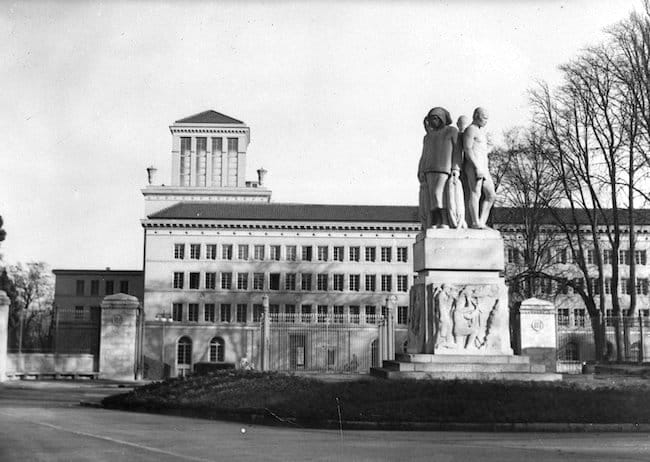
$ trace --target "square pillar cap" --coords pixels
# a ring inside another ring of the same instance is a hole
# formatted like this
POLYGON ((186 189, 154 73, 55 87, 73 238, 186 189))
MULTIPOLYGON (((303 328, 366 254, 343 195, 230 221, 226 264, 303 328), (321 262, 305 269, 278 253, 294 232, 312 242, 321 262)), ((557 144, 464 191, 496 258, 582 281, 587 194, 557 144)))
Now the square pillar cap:
POLYGON ((545 312, 554 313, 555 309, 555 305, 551 302, 537 298, 530 298, 522 301, 519 309, 520 313, 525 312, 545 312))
POLYGON ((122 293, 117 294, 109 295, 104 298, 101 303, 101 308, 133 308, 135 309, 139 307, 140 303, 137 297, 122 293))

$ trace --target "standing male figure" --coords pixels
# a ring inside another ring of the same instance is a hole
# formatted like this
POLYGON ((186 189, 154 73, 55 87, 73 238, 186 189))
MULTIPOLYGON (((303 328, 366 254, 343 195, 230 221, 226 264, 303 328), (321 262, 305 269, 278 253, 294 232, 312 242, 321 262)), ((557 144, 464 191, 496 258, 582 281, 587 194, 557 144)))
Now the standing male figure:
POLYGON ((472 123, 465 130, 463 136, 463 147, 465 155, 464 171, 467 177, 469 194, 469 209, 470 227, 482 229, 487 227, 486 223, 491 209, 495 201, 496 197, 494 184, 488 169, 487 144, 487 139, 484 128, 487 123, 488 115, 485 109, 479 107, 474 110, 472 123))
POLYGON ((460 161, 457 146, 458 130, 451 125, 451 117, 448 111, 440 107, 436 107, 430 110, 424 122, 427 133, 423 140, 423 149, 418 170, 418 178, 420 182, 420 212, 423 231, 430 227, 446 228, 450 226, 444 199, 445 186, 450 175, 459 178, 460 172, 460 161))

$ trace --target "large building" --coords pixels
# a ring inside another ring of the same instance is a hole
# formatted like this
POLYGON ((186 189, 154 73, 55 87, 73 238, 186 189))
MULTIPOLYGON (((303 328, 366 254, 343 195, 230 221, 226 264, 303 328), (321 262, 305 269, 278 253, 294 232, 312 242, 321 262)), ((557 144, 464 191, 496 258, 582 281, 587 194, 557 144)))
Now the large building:
MULTIPOLYGON (((263 297, 268 297, 271 326, 270 363, 271 369, 365 371, 378 362, 377 341, 380 321, 390 310, 395 319, 394 351, 402 351, 405 342, 410 288, 414 281, 412 246, 420 229, 416 207, 272 203, 270 190, 264 186, 264 169, 259 169, 257 181, 246 181, 246 154, 251 132, 244 122, 211 110, 178 120, 170 126, 172 176, 170 185, 150 184, 142 190, 145 202, 144 234, 143 293, 137 295, 144 307, 144 373, 151 378, 186 374, 198 362, 227 363, 258 363, 261 359, 263 297)), ((562 342, 560 356, 575 361, 594 358, 588 315, 579 297, 561 284, 543 282, 536 287, 533 295, 553 301, 558 308, 558 326, 562 342)), ((641 230, 634 256, 622 251, 621 267, 622 305, 630 289, 637 292, 642 315, 648 317, 648 270, 646 263, 650 215, 642 211, 637 222, 641 230), (633 285, 627 278, 625 266, 633 257, 638 264, 637 279, 633 285)), ((495 209, 492 215, 492 225, 502 232, 506 245, 506 276, 516 274, 521 264, 522 217, 511 209, 495 209)), ((553 270, 567 275, 576 274, 560 233, 556 233, 558 243, 547 250, 552 253, 553 270)), ((84 290, 96 288, 96 275, 80 275, 75 281, 77 293, 83 281, 84 290)), ((521 292, 515 283, 511 287, 511 300, 516 300, 521 292)), ((553 234, 553 220, 548 220, 546 233, 553 234)), ((72 273, 58 272, 57 277, 75 278, 72 273)), ((606 272, 611 275, 611 260, 606 260, 606 272)))

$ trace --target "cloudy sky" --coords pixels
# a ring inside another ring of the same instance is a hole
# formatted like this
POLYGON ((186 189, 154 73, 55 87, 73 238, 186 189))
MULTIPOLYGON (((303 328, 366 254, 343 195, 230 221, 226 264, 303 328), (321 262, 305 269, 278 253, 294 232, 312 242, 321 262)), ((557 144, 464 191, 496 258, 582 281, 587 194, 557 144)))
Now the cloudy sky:
POLYGON ((351 2, 113 2, 0 2, 0 104, 0 125, 4 140, 0 165, 0 210, 9 237, 0 246, 5 262, 42 260, 57 268, 141 268, 143 202, 140 190, 146 184, 146 166, 156 165, 160 182, 169 182, 171 139, 168 127, 175 120, 210 108, 246 122, 252 128, 247 177, 254 180, 257 167, 265 166, 274 202, 296 202, 417 205, 416 167, 421 150, 423 116, 431 106, 444 105, 455 118, 481 104, 490 111, 489 129, 497 143, 504 128, 527 123, 528 115, 526 91, 538 80, 558 81, 557 67, 585 46, 603 40, 603 29, 640 7, 640 1, 428 1, 376 2, 351 2))

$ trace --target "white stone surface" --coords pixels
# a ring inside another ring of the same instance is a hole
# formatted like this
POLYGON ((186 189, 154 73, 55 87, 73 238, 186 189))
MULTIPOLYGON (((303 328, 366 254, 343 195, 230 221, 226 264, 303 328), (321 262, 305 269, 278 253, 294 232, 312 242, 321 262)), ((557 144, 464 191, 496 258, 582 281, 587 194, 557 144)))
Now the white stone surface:
POLYGON ((529 348, 551 348, 555 349, 557 344, 556 329, 556 313, 555 306, 550 302, 534 298, 522 301, 520 308, 520 346, 522 350, 529 348))
POLYGON ((122 293, 105 297, 101 305, 101 311, 100 357, 99 366, 100 378, 116 380, 135 380, 137 328, 136 329, 137 310, 139 306, 138 298, 122 293))

